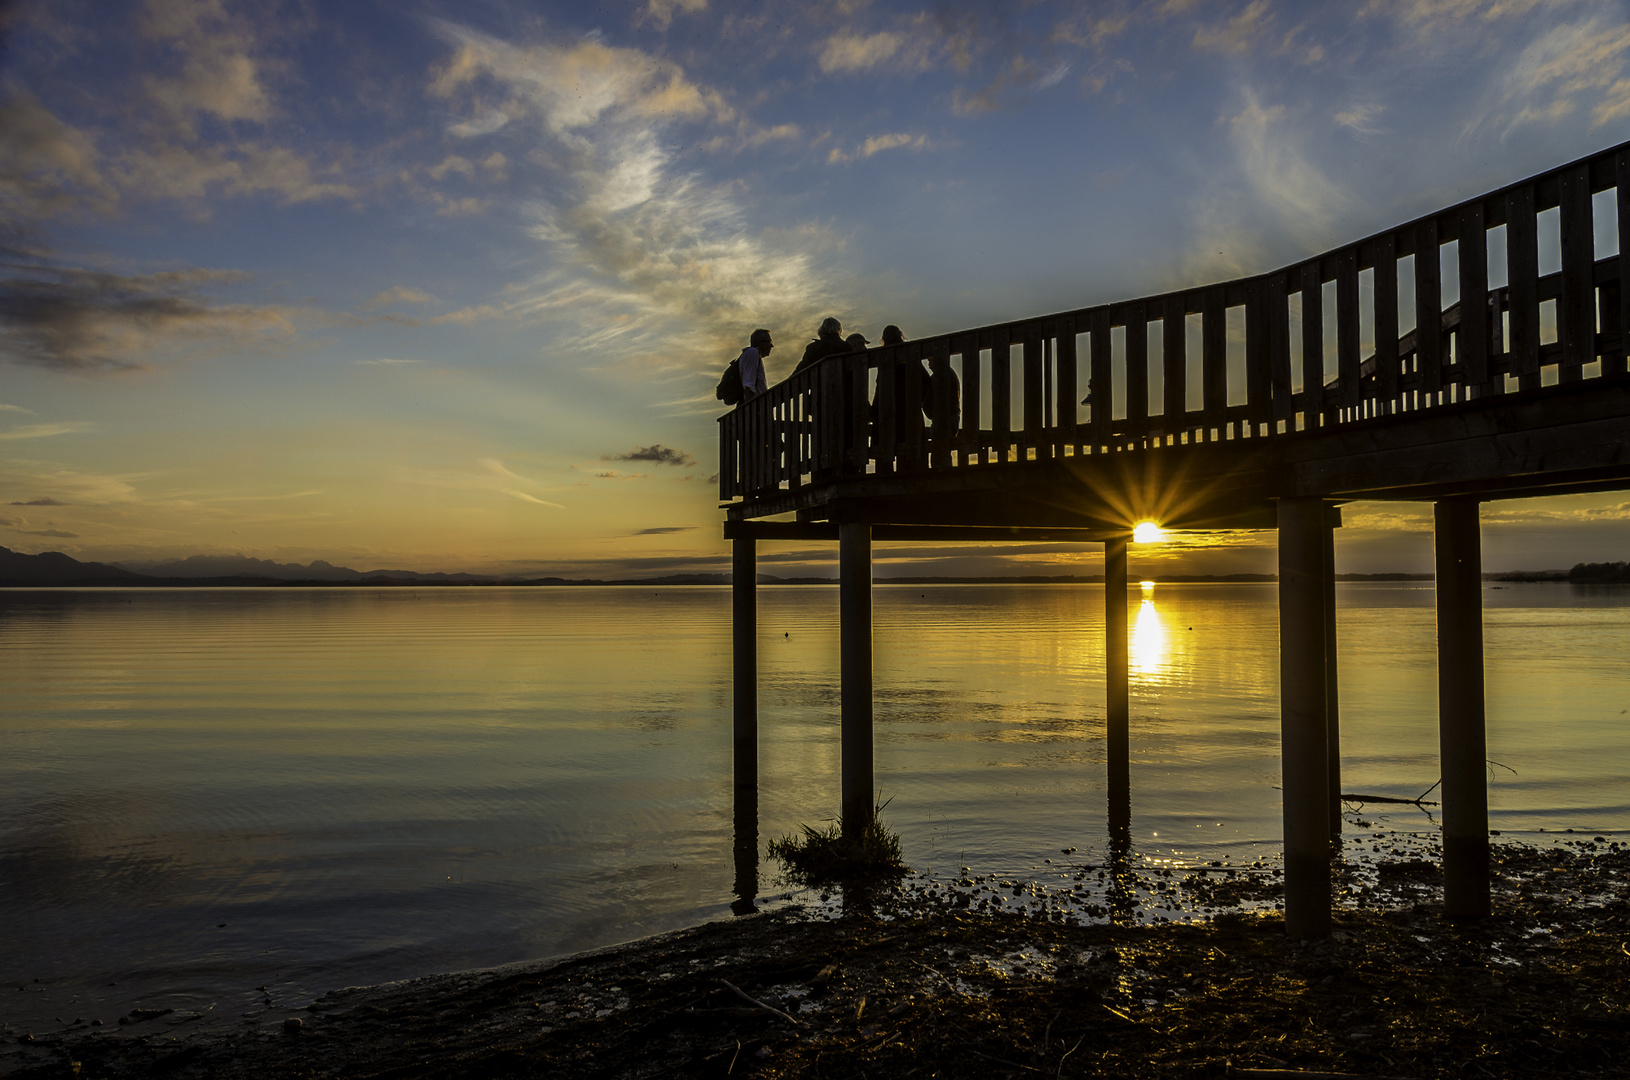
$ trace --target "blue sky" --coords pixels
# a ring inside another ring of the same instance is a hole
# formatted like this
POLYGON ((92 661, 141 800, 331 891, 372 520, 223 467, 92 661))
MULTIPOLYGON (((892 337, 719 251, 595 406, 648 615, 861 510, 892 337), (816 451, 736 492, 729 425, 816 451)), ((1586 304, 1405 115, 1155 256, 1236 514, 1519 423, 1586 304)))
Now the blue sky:
MULTIPOLYGON (((372 567, 597 575, 720 569, 713 382, 755 325, 776 333, 770 376, 785 375, 824 314, 873 336, 889 321, 917 336, 1263 271, 1630 138, 1630 14, 1621 2, 1404 0, 1335 5, 1236 0, 1085 4, 721 3, 233 3, 217 0, 81 3, 9 4, 0 85, 0 545, 107 560, 227 553, 372 567)), ((1487 565, 1535 568, 1626 556, 1630 507, 1620 495, 1495 504, 1484 509, 1487 565)), ((1398 504, 1349 507, 1341 557, 1351 570, 1430 569, 1430 513, 1398 504)), ((1043 547, 1007 553, 881 548, 882 572, 1093 572, 1096 556, 1043 547)), ((1216 573, 1273 568, 1271 535, 1241 535, 1139 554, 1149 564, 1216 573)), ((805 570, 826 552, 774 547, 765 569, 805 570)))

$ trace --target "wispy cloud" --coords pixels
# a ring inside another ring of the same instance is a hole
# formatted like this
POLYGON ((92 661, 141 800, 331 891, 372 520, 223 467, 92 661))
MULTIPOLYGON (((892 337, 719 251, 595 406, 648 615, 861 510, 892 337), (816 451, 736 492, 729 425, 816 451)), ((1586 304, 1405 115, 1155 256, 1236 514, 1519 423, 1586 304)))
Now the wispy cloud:
POLYGON ((82 432, 90 429, 91 425, 86 422, 58 422, 54 423, 41 423, 0 431, 0 440, 15 440, 39 438, 82 432))
POLYGON ((546 158, 552 175, 531 207, 531 235, 549 251, 554 266, 521 286, 503 309, 512 316, 547 320, 568 336, 562 345, 593 351, 599 363, 622 359, 674 370, 712 369, 720 342, 736 338, 742 326, 809 322, 830 290, 815 257, 818 244, 781 232, 774 248, 752 226, 730 183, 709 184, 678 166, 668 138, 679 129, 737 131, 741 117, 719 92, 693 82, 681 67, 658 56, 592 39, 519 47, 463 27, 442 23, 439 29, 455 50, 433 80, 431 92, 485 114, 484 99, 502 98, 509 121, 502 135, 546 158))
POLYGON ((695 459, 688 453, 658 444, 654 444, 650 446, 638 448, 622 454, 609 454, 603 456, 602 460, 613 461, 645 462, 681 467, 687 467, 696 465, 695 459))
POLYGON ((1592 128, 1630 117, 1630 79, 1627 75, 1627 64, 1630 60, 1630 24, 1592 19, 1580 23, 1557 25, 1526 46, 1500 79, 1501 107, 1506 131, 1524 124, 1554 122, 1580 109, 1589 109, 1592 128))
POLYGON ((17 506, 65 506, 66 504, 56 499, 49 497, 39 497, 31 500, 21 501, 13 501, 8 505, 17 506))
POLYGON ((209 288, 238 283, 247 276, 239 272, 199 269, 170 270, 134 275, 65 265, 40 258, 0 255, 0 356, 15 363, 61 370, 107 370, 141 368, 153 357, 230 334, 237 342, 282 340, 295 333, 294 312, 281 308, 219 302, 208 295, 209 288))
POLYGON ((853 34, 837 34, 830 37, 823 43, 818 62, 822 71, 829 73, 866 71, 885 63, 898 55, 907 42, 904 35, 889 30, 867 35, 853 34))
POLYGON ((1297 136, 1295 124, 1300 122, 1284 104, 1263 105, 1254 92, 1246 91, 1243 109, 1223 121, 1233 156, 1232 169, 1221 171, 1195 212, 1196 239, 1177 272, 1181 284, 1231 277, 1262 269, 1266 251, 1286 240, 1303 250, 1317 250, 1333 241, 1333 231, 1353 202, 1351 194, 1324 173, 1305 150, 1305 140, 1297 136))
POLYGON ((1383 133, 1377 121, 1386 110, 1384 106, 1377 104, 1354 104, 1340 110, 1333 115, 1333 120, 1338 126, 1349 129, 1360 135, 1375 135, 1383 133))
POLYGON ((365 310, 372 311, 385 307, 409 304, 414 305, 431 304, 436 302, 436 297, 421 289, 407 286, 396 286, 376 294, 366 303, 365 310))
POLYGON ((639 530, 631 535, 637 536, 652 535, 665 535, 695 530, 697 526, 668 526, 666 527, 655 527, 639 530))
POLYGON ((514 489, 505 489, 505 493, 524 502, 556 509, 566 509, 562 504, 541 499, 528 493, 514 489))
POLYGON ((695 14, 708 9, 708 0, 649 0, 640 11, 640 15, 662 29, 668 29, 676 13, 695 14))
POLYGON ((930 144, 927 135, 898 132, 870 136, 852 151, 835 148, 829 151, 827 162, 834 164, 866 159, 885 151, 897 149, 906 149, 917 151, 927 148, 930 144))
POLYGON ((144 479, 145 474, 117 474, 86 472, 50 461, 10 458, 0 462, 0 488, 15 490, 51 490, 67 503, 79 506, 94 506, 137 503, 143 500, 134 482, 144 479))
POLYGON ((13 530, 22 534, 47 538, 80 539, 80 534, 55 529, 33 530, 12 526, 13 530))

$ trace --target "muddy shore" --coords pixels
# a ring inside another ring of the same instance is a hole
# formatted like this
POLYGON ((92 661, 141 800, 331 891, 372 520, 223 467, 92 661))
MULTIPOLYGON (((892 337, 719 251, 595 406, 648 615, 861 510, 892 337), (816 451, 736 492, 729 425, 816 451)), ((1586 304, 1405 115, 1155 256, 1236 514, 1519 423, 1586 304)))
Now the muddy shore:
POLYGON ((1438 872, 1430 859, 1394 856, 1336 866, 1336 930, 1328 942, 1288 942, 1275 908, 1276 875, 1124 870, 1102 920, 1060 895, 1015 913, 1006 902, 1033 888, 1019 881, 911 881, 882 895, 835 897, 822 911, 795 908, 737 918, 565 960, 333 991, 294 1013, 237 1018, 134 1012, 100 1027, 82 1021, 47 1033, 6 1030, 0 1073, 22 1077, 698 1077, 1117 1076, 1622 1077, 1630 1075, 1630 845, 1592 836, 1545 848, 1500 843, 1495 849, 1495 915, 1459 924, 1442 917, 1438 872))

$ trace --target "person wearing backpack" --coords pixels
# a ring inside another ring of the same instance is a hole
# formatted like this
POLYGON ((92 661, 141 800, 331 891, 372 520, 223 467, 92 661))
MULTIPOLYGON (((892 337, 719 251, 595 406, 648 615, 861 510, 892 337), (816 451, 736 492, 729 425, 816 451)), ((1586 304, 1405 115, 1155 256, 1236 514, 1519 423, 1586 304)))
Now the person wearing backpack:
POLYGON ((763 357, 767 356, 773 348, 769 331, 761 328, 752 333, 749 346, 744 348, 740 356, 729 363, 716 389, 716 398, 729 406, 734 407, 767 389, 767 378, 763 364, 763 357))

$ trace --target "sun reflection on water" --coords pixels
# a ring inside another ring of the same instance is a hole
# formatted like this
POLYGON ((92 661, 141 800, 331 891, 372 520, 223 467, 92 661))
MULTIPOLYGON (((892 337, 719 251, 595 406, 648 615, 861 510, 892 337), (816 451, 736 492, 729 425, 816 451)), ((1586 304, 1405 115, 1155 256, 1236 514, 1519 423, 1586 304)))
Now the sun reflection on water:
POLYGON ((1165 664, 1167 657, 1167 634, 1163 619, 1154 602, 1153 595, 1155 583, 1150 581, 1140 582, 1142 593, 1142 600, 1130 634, 1129 649, 1129 658, 1131 669, 1143 674, 1155 673, 1165 664))

